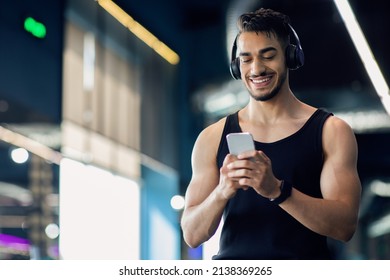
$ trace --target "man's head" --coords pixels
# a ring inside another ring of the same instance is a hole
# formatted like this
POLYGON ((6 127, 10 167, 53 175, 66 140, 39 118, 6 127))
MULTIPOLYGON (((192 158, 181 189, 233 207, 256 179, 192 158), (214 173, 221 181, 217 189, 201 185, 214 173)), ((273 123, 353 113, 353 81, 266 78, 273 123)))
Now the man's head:
POLYGON ((286 64, 288 68, 294 70, 300 68, 304 63, 304 56, 298 36, 290 24, 290 20, 288 16, 274 10, 261 8, 255 11, 242 14, 238 19, 237 24, 239 31, 233 45, 232 54, 231 73, 234 79, 240 79, 239 61, 236 57, 237 46, 236 43, 240 35, 244 32, 264 33, 269 37, 273 36, 273 37, 277 38, 285 52, 286 58, 286 64))
POLYGON ((259 9, 259 10, 241 15, 238 20, 238 25, 239 31, 233 46, 232 55, 231 70, 232 76, 236 79, 242 79, 252 97, 258 101, 266 101, 271 99, 279 93, 282 88, 288 89, 288 72, 287 68, 296 69, 303 65, 303 52, 300 46, 298 37, 295 32, 289 24, 290 20, 286 15, 269 9, 259 9), (290 44, 290 36, 293 35, 293 44, 290 44))

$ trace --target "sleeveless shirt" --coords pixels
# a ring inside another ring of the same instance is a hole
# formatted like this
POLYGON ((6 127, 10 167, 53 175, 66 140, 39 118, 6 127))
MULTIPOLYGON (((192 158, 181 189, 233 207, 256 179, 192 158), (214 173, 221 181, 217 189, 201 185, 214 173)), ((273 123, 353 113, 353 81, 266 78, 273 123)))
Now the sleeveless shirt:
MULTIPOLYGON (((220 239, 219 253, 212 258, 214 259, 330 259, 330 254, 327 245, 327 238, 312 231, 300 223, 281 208, 258 194, 251 188, 245 190, 239 189, 235 196, 229 200, 224 210, 223 217, 224 221, 220 239)), ((322 137, 323 125, 328 117, 332 114, 322 109, 317 109, 299 130, 286 138, 270 143, 255 142, 256 149, 261 150, 271 159, 273 171, 276 178, 291 182, 296 189, 312 197, 322 198, 320 187, 320 176, 323 164, 322 137)), ((217 154, 217 162, 219 169, 222 165, 224 159, 228 152, 226 135, 233 132, 242 132, 238 119, 238 112, 227 117, 217 154)))

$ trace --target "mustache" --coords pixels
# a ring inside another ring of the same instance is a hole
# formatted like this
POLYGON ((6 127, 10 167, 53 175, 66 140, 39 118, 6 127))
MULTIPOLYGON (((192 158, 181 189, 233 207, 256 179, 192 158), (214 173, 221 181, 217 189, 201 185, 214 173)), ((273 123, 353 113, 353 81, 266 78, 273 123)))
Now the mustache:
POLYGON ((258 74, 251 74, 247 77, 251 78, 262 77, 273 74, 274 73, 271 73, 265 70, 258 74))

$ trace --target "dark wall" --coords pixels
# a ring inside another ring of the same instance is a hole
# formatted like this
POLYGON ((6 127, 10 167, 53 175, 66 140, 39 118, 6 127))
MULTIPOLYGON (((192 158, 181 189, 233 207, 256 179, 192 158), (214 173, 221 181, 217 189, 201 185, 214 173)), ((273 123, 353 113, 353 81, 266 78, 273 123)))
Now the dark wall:
POLYGON ((63 11, 65 0, 48 1, 42 0, 22 0, 18 1, 8 0, 0 0, 0 84, 0 99, 5 106, 0 114, 0 122, 26 122, 41 121, 59 123, 61 118, 61 96, 63 33, 63 11), (24 20, 29 16, 44 24, 47 30, 47 36, 40 40, 24 30, 24 20))

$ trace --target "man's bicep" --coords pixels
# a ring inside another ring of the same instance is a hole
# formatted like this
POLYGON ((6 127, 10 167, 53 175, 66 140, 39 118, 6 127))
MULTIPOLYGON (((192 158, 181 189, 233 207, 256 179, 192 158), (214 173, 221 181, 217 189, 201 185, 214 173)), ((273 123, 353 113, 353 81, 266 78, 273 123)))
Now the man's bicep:
POLYGON ((216 148, 207 141, 203 134, 203 138, 199 137, 196 142, 193 149, 191 161, 192 167, 192 176, 191 180, 187 189, 186 198, 186 203, 187 207, 197 205, 204 201, 207 197, 214 189, 218 185, 219 179, 219 171, 216 162, 216 148))
POLYGON ((186 196, 186 208, 193 206, 199 205, 208 197, 218 184, 218 177, 216 173, 210 170, 202 173, 194 174, 189 185, 187 189, 186 196))
POLYGON ((327 127, 325 125, 324 134, 324 148, 325 158, 323 170, 321 178, 321 188, 323 196, 326 199, 352 201, 357 199, 358 195, 360 196, 360 182, 357 171, 357 148, 356 139, 351 129, 347 124, 340 120, 333 120, 333 123, 329 123, 327 127))

